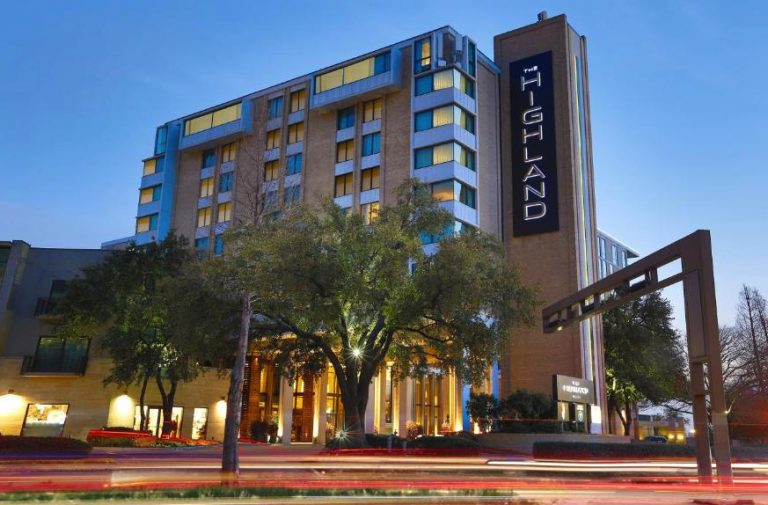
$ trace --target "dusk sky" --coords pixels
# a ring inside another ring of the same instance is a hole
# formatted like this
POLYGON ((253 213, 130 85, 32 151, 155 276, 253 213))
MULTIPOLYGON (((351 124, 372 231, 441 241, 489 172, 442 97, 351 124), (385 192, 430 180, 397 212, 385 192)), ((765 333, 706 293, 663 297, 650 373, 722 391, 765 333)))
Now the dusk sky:
MULTIPOLYGON (((572 26, 588 39, 598 226, 644 255, 701 227, 712 230, 720 323, 732 324, 739 287, 746 282, 768 294, 766 167, 768 84, 768 3, 699 1, 531 2, 491 1, 455 2, 228 2, 134 0, 130 2, 78 1, 8 2, 2 7, 5 21, 0 37, 0 145, 5 161, 0 168, 0 240, 22 239, 37 247, 98 248, 101 242, 133 234, 142 159, 152 154, 155 127, 173 119, 447 24, 474 38, 483 52, 492 57, 492 36, 535 21, 537 12, 566 13, 572 26)), ((679 290, 667 294, 678 302, 679 290)))

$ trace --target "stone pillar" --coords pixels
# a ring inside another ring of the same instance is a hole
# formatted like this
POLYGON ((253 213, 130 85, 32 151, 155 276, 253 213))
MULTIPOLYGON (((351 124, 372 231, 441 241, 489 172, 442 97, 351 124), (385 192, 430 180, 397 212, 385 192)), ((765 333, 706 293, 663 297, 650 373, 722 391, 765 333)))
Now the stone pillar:
POLYGON ((397 399, 399 407, 398 426, 398 435, 405 438, 407 434, 407 421, 413 421, 413 404, 412 400, 413 396, 413 380, 409 378, 406 378, 398 383, 398 399, 397 399))
POLYGON ((313 437, 319 445, 324 446, 326 441, 327 418, 326 409, 328 373, 326 370, 317 380, 317 386, 315 396, 315 402, 313 430, 313 437))
POLYGON ((293 412, 293 389, 286 378, 281 377, 280 398, 280 423, 279 430, 282 435, 282 443, 285 445, 290 445, 291 441, 292 420, 293 412))
POLYGON ((376 410, 377 401, 376 400, 376 385, 378 381, 378 377, 376 377, 369 383, 368 390, 369 388, 364 423, 364 429, 365 433, 374 433, 376 410))

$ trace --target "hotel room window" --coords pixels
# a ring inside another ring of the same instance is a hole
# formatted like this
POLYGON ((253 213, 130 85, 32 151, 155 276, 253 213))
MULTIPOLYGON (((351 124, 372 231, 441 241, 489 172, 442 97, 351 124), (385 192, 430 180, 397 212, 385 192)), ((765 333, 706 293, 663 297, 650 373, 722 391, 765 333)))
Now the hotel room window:
POLYGON ((217 223, 221 223, 231 221, 232 215, 232 202, 225 202, 227 203, 222 203, 218 205, 217 212, 217 223))
POLYGON ((277 179, 279 174, 279 168, 277 159, 272 161, 266 162, 264 166, 264 181, 267 182, 277 179))
POLYGON ((160 200, 161 192, 161 185, 157 185, 152 187, 146 188, 140 190, 140 204, 144 204, 160 200))
POLYGON ((219 181, 219 193, 223 193, 231 191, 233 187, 234 177, 232 172, 221 174, 219 181))
POLYGON ((268 119, 272 119, 277 118, 282 116, 283 104, 283 97, 281 96, 272 99, 268 101, 268 119))
POLYGON ((157 229, 158 221, 158 214, 153 214, 137 218, 136 232, 140 233, 148 231, 153 231, 157 229))
POLYGON ((428 37, 415 42, 414 47, 414 72, 417 73, 431 69, 431 39, 428 37))
POLYGON ((363 122, 367 122, 375 120, 381 118, 382 114, 383 102, 382 98, 377 98, 377 99, 365 102, 363 105, 363 122))
POLYGON ((222 163, 226 163, 234 160, 236 156, 237 150, 237 144, 233 142, 225 145, 222 148, 222 163))
POLYGON ((288 144, 292 144, 304 141, 304 123, 297 123, 288 126, 288 144))
POLYGON ((267 132, 266 149, 270 150, 272 149, 279 148, 281 139, 281 133, 280 129, 277 129, 267 132))
POLYGON ((302 167, 302 152, 294 155, 289 156, 286 161, 286 175, 293 175, 301 173, 302 167))
POLYGON ((214 179, 212 178, 206 178, 201 180, 199 198, 205 198, 211 196, 213 193, 214 184, 213 183, 214 179))
POLYGON ((305 109, 306 97, 306 89, 301 89, 290 94, 290 113, 298 112, 305 109))
POLYGON ((355 122, 355 110, 354 106, 352 106, 338 111, 337 120, 337 130, 347 129, 345 128, 353 127, 355 122))
POLYGON ((365 191, 377 188, 380 186, 380 167, 372 167, 361 172, 361 191, 365 191))
POLYGON ((337 197, 344 196, 352 193, 353 189, 352 185, 353 183, 353 176, 352 172, 347 174, 341 175, 335 177, 335 187, 334 196, 337 197))
POLYGON ((198 209, 197 214, 197 227, 200 228, 205 227, 210 225, 211 221, 211 216, 212 210, 210 206, 209 207, 205 207, 198 209))
POLYGON ((361 205, 361 213, 363 220, 364 224, 368 225, 374 223, 378 220, 379 212, 379 202, 369 202, 371 203, 361 205))
POLYGON ((202 169, 209 168, 215 166, 216 162, 216 154, 215 149, 210 149, 202 152, 202 160, 201 167, 202 169))
POLYGON ((372 155, 380 152, 380 133, 376 132, 368 135, 363 136, 362 141, 362 147, 361 156, 367 156, 372 155))
POLYGON ((354 140, 348 140, 341 142, 337 143, 337 151, 336 162, 339 163, 347 161, 352 160, 354 156, 354 140))

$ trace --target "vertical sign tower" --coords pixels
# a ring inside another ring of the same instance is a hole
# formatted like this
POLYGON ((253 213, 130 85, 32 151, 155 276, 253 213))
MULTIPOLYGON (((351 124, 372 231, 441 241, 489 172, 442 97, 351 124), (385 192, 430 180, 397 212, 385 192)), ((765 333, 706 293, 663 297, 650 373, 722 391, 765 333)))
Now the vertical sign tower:
MULTIPOLYGON (((537 23, 494 37, 495 62, 500 68, 501 168, 502 175, 503 237, 508 257, 519 267, 524 283, 537 289, 542 302, 546 305, 597 281, 596 232, 585 39, 569 26, 564 14, 550 19, 542 12, 537 23)), ((602 336, 600 318, 595 318, 556 334, 546 334, 538 327, 513 330, 511 345, 501 363, 500 393, 503 397, 520 388, 550 394, 553 374, 566 375, 595 381, 596 401, 590 412, 593 433, 605 430, 605 393, 602 336)))

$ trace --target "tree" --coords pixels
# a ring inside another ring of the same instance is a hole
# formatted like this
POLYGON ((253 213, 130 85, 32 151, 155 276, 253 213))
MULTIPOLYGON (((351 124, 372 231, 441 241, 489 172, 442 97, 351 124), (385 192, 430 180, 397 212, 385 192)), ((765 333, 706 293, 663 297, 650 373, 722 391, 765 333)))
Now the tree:
POLYGON ((166 436, 170 433, 174 399, 179 383, 193 381, 203 370, 203 365, 214 360, 225 352, 228 307, 205 283, 198 264, 184 239, 171 233, 164 241, 140 246, 132 245, 125 250, 114 252, 101 263, 83 269, 84 276, 71 282, 61 305, 59 325, 62 333, 72 335, 93 334, 103 330, 102 346, 112 358, 112 367, 104 382, 125 386, 136 383, 141 385, 140 402, 141 428, 146 429, 144 401, 148 383, 153 380, 161 396, 164 422, 161 433, 166 436))
POLYGON ((744 360, 741 364, 746 372, 742 386, 744 390, 748 390, 764 396, 768 394, 768 314, 766 314, 766 300, 756 288, 744 285, 740 294, 737 308, 736 335, 744 360))
POLYGON ((499 240, 478 230, 456 235, 444 231, 453 224, 452 218, 433 201, 430 193, 413 180, 399 189, 397 205, 383 208, 369 225, 358 214, 346 212, 327 199, 319 209, 299 204, 286 210, 282 219, 257 225, 244 224, 230 231, 227 237, 228 248, 222 258, 214 259, 211 270, 242 292, 250 293, 254 316, 251 325, 285 376, 294 381, 299 375, 320 373, 329 361, 338 378, 345 415, 345 425, 351 444, 364 445, 363 422, 370 383, 386 357, 394 360, 400 376, 424 374, 431 365, 454 371, 466 382, 479 382, 491 361, 497 359, 513 325, 533 322, 534 294, 520 283, 516 270, 508 263, 499 240), (443 234, 438 251, 430 256, 422 251, 420 233, 443 234))
POLYGON ((500 409, 498 400, 494 395, 485 393, 478 393, 470 392, 470 397, 466 403, 466 409, 472 421, 478 424, 480 429, 484 433, 490 431, 498 418, 500 409))
POLYGON ((526 421, 546 419, 553 419, 556 415, 556 405, 550 396, 541 393, 531 392, 524 389, 518 389, 500 402, 499 412, 502 417, 509 418, 520 419, 526 421))
POLYGON ((687 392, 685 349, 680 336, 671 325, 672 311, 671 304, 658 293, 654 293, 607 312, 603 315, 606 374, 606 387, 609 411, 613 411, 620 417, 624 430, 624 434, 628 436, 632 420, 632 410, 637 403, 643 401, 659 404, 683 398, 687 392))

